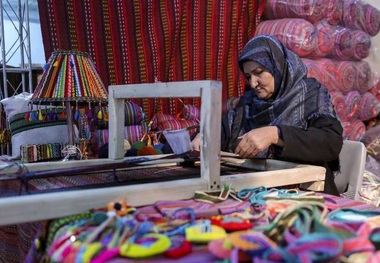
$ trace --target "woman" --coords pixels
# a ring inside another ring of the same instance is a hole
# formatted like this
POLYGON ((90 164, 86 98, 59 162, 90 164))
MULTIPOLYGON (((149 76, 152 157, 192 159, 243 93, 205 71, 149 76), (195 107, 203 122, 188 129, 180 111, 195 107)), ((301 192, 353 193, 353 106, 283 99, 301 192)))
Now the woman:
MULTIPOLYGON (((267 35, 260 35, 251 39, 244 48, 238 62, 241 69, 245 76, 250 87, 240 99, 237 107, 227 113, 222 119, 222 150, 234 152, 242 158, 250 158, 259 157, 272 158, 300 163, 307 163, 326 167, 325 193, 337 195, 339 194, 335 185, 333 171, 339 170, 339 162, 338 158, 343 142, 341 124, 336 115, 326 87, 318 82, 313 78, 307 78, 307 69, 299 57, 291 51, 287 49, 275 37, 267 35)), ((193 141, 194 150, 199 150, 199 138, 193 141)))

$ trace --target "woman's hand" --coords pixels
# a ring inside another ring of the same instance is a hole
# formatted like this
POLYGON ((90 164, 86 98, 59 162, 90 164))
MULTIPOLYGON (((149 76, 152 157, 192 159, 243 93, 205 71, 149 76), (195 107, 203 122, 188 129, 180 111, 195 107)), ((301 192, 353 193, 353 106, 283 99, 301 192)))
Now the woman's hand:
POLYGON ((278 128, 275 126, 267 126, 269 127, 264 127, 251 130, 238 138, 240 141, 236 148, 235 153, 239 155, 242 158, 246 159, 255 157, 259 153, 263 151, 268 148, 271 144, 283 145, 282 141, 279 139, 278 132, 278 128))
POLYGON ((200 151, 200 133, 198 133, 194 138, 192 141, 192 145, 193 151, 200 151))

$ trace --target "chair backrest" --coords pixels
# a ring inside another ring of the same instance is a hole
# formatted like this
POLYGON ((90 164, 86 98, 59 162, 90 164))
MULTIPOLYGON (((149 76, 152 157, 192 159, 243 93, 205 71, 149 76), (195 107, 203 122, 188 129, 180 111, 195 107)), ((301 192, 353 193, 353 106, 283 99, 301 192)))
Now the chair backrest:
POLYGON ((339 192, 341 194, 345 193, 345 197, 355 200, 360 200, 359 193, 361 189, 365 167, 367 151, 365 146, 362 142, 347 140, 343 141, 343 146, 339 156, 340 160, 341 172, 337 173, 335 178, 335 182, 339 192))

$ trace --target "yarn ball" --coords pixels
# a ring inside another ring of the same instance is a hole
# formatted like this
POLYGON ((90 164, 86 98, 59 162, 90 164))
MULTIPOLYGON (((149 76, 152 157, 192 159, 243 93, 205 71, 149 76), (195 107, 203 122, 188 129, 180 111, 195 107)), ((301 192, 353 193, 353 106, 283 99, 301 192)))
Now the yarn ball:
POLYGON ((131 148, 135 149, 140 150, 141 148, 146 146, 146 143, 142 141, 138 141, 134 143, 133 143, 131 147, 131 148))
POLYGON ((152 155, 157 155, 156 149, 152 148, 154 147, 147 146, 143 146, 145 147, 141 147, 137 152, 137 156, 152 155))

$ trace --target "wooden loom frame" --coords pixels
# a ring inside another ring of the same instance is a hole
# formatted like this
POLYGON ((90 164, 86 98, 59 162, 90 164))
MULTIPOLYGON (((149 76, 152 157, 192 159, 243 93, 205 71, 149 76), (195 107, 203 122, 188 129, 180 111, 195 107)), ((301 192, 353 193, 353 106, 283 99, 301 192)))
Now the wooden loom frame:
MULTIPOLYGON (((109 86, 109 159, 86 160, 62 162, 49 162, 25 164, 29 170, 44 170, 104 163, 117 163, 123 161, 124 153, 123 144, 124 102, 125 98, 148 98, 201 97, 200 130, 201 135, 200 178, 184 179, 167 182, 146 183, 142 184, 99 188, 95 189, 78 190, 0 198, 0 225, 15 224, 56 218, 79 213, 89 209, 104 208, 108 202, 125 199, 129 205, 136 206, 148 205, 160 200, 174 200, 187 199, 193 197, 195 191, 209 191, 220 189, 222 184, 232 185, 236 189, 264 186, 269 187, 274 187, 324 181, 326 171, 324 167, 309 165, 303 165, 273 160, 265 160, 265 171, 220 176, 220 136, 214 136, 220 134, 221 124, 221 81, 206 80, 208 81, 192 81, 143 84, 115 85, 109 86)), ((242 160, 240 165, 250 166, 250 160, 242 160)))

